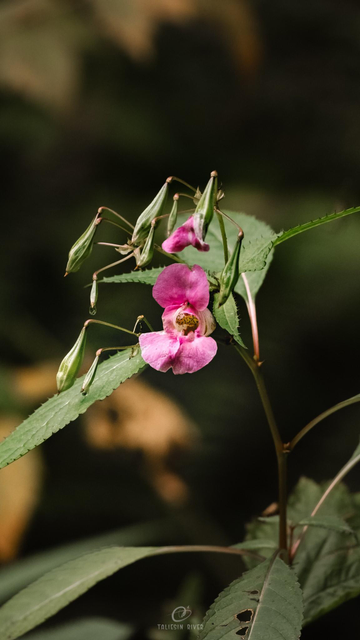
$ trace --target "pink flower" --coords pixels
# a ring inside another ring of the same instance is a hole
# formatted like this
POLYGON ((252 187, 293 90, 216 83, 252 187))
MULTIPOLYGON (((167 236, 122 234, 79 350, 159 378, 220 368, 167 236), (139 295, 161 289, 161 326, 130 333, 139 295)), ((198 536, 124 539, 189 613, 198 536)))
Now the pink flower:
POLYGON ((186 222, 175 230, 162 244, 162 248, 169 253, 174 253, 182 251, 187 246, 191 245, 200 251, 209 251, 209 245, 203 241, 203 238, 199 234, 194 223, 194 216, 190 216, 186 222))
POLYGON ((162 331, 141 334, 139 340, 143 359, 152 367, 165 373, 172 367, 174 374, 192 373, 207 365, 214 357, 217 351, 217 342, 208 335, 215 329, 215 321, 207 306, 209 302, 209 286, 206 274, 200 266, 196 265, 191 269, 186 265, 177 263, 166 267, 159 276, 153 288, 153 297, 165 309, 162 316, 163 324, 162 331))

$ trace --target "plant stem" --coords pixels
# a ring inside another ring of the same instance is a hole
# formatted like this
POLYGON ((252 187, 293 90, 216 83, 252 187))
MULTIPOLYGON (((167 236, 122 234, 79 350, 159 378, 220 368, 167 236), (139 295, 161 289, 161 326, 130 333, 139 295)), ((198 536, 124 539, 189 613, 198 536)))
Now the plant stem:
POLYGON ((315 426, 320 422, 330 415, 334 413, 343 408, 355 403, 360 402, 360 394, 352 397, 335 405, 321 414, 311 421, 292 439, 288 448, 292 451, 298 442, 315 426))
POLYGON ((103 271, 113 267, 122 263, 134 256, 134 253, 131 253, 129 254, 123 258, 108 265, 94 272, 93 277, 93 278, 103 271))
POLYGON ((121 331, 136 336, 137 338, 139 334, 134 333, 134 332, 124 328, 107 322, 94 319, 89 319, 84 323, 84 327, 86 327, 91 323, 99 324, 102 325, 119 330, 121 331))
POLYGON ((278 483, 279 521, 279 549, 287 551, 287 456, 288 454, 282 441, 275 419, 270 401, 261 371, 259 363, 248 354, 244 348, 236 344, 235 347, 249 367, 253 375, 268 422, 273 440, 277 459, 278 473, 278 483))
POLYGON ((101 214, 102 211, 107 211, 111 213, 117 217, 130 227, 132 229, 134 229, 134 227, 129 221, 119 214, 113 210, 107 207, 103 206, 98 209, 98 215, 101 214))
POLYGON ((257 317, 255 301, 252 296, 249 284, 245 273, 242 273, 241 276, 243 280, 246 291, 247 297, 246 303, 250 321, 251 325, 253 342, 254 352, 254 356, 258 362, 260 361, 259 340, 259 335, 257 321, 257 317))
POLYGON ((175 176, 171 176, 172 181, 176 181, 182 184, 190 189, 196 193, 197 190, 192 186, 183 180, 175 176))
POLYGON ((175 254, 170 254, 165 251, 160 247, 156 244, 155 243, 154 247, 158 252, 175 261, 176 262, 180 263, 184 263, 184 261, 180 258, 179 257, 174 255, 175 254))
POLYGON ((120 229, 126 233, 129 234, 129 230, 115 222, 104 217, 102 217, 98 219, 105 222, 106 222, 120 229))
POLYGON ((167 553, 192 552, 204 552, 221 553, 237 555, 244 556, 249 556, 261 560, 266 559, 258 553, 249 550, 243 549, 237 549, 233 547, 226 547, 211 545, 173 545, 175 546, 160 547, 154 551, 153 555, 161 555, 167 553))
POLYGON ((224 221, 222 215, 216 209, 216 212, 218 220, 221 233, 223 246, 224 254, 225 265, 227 264, 229 257, 228 246, 225 227, 224 221))

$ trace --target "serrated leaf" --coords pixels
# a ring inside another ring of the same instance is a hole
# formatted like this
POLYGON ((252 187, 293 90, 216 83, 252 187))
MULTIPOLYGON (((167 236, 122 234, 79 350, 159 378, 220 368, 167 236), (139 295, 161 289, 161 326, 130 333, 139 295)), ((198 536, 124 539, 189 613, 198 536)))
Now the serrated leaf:
POLYGON ((80 393, 84 376, 80 377, 71 388, 51 398, 40 407, 5 439, 0 444, 0 469, 21 457, 47 439, 87 410, 91 404, 106 397, 124 381, 140 371, 146 366, 139 349, 134 355, 133 349, 129 348, 110 358, 100 365, 96 376, 88 395, 84 396, 80 393))
POLYGON ((301 590, 297 580, 295 572, 276 555, 246 573, 223 591, 215 601, 204 618, 204 626, 198 640, 221 640, 222 638, 238 640, 240 634, 248 640, 298 640, 301 629, 303 613, 303 607, 301 590))
POLYGON ((154 553, 157 549, 153 547, 136 548, 132 547, 109 547, 85 555, 70 561, 49 572, 17 594, 0 609, 0 636, 2 640, 13 640, 26 633, 59 611, 100 581, 113 574, 120 569, 154 553))
POLYGON ((354 598, 360 594, 360 547, 357 545, 353 547, 343 548, 339 546, 338 550, 321 554, 321 557, 316 558, 316 562, 312 570, 308 573, 304 587, 304 624, 308 624, 328 612, 350 599, 354 598))
POLYGON ((27 636, 26 640, 100 640, 125 640, 132 635, 133 629, 130 625, 126 625, 116 621, 104 618, 96 617, 89 617, 78 620, 54 628, 41 631, 27 636))
MULTIPOLYGON (((247 272, 247 277, 252 295, 255 296, 263 281, 270 265, 273 253, 273 244, 277 237, 275 233, 265 222, 243 213, 228 211, 225 211, 235 222, 241 226, 244 232, 244 239, 242 245, 239 268, 241 272, 247 272)), ((198 264, 207 271, 213 272, 220 272, 224 265, 224 258, 222 240, 219 227, 214 219, 209 229, 206 240, 210 245, 210 252, 198 252, 192 247, 186 248, 180 255, 190 264, 198 264)), ((236 227, 224 218, 225 227, 228 241, 229 251, 233 250, 238 234, 236 227)), ((240 277, 235 290, 247 301, 246 290, 240 277)))
POLYGON ((321 225, 340 219, 340 218, 360 212, 360 207, 353 207, 339 212, 333 213, 306 223, 301 224, 295 227, 289 229, 285 231, 281 232, 275 240, 274 245, 275 246, 299 234, 321 225))
POLYGON ((214 298, 213 313, 217 323, 231 335, 232 335, 238 344, 246 348, 239 333, 238 329, 239 321, 236 304, 233 295, 231 294, 226 302, 220 307, 218 305, 219 294, 215 294, 214 298))
POLYGON ((311 517, 304 518, 295 526, 313 526, 323 528, 341 533, 348 534, 356 535, 352 528, 342 519, 335 516, 313 516, 311 517))
POLYGON ((124 528, 115 530, 57 547, 46 550, 5 565, 0 568, 0 603, 2 604, 16 593, 48 572, 60 565, 91 551, 95 551, 102 547, 114 545, 119 546, 141 546, 145 544, 162 541, 166 535, 176 535, 176 528, 171 520, 162 519, 154 522, 143 522, 124 528))
MULTIPOLYGON (((319 617, 343 602, 360 594, 360 546, 349 536, 344 536, 344 532, 313 526, 307 531, 294 559, 294 565, 304 596, 304 615, 306 624, 319 617)), ((360 536, 360 519, 359 514, 360 494, 351 494, 344 484, 338 484, 329 495, 321 508, 321 519, 337 519, 346 518, 348 525, 356 535, 360 536)), ((327 487, 328 483, 320 485, 306 478, 302 478, 289 498, 288 507, 288 518, 294 523, 306 521, 327 487)), ((267 518, 265 522, 258 518, 247 526, 249 541, 258 542, 257 550, 262 556, 269 557, 270 553, 268 546, 269 539, 276 543, 278 539, 278 521, 267 518)), ((355 464, 360 454, 359 445, 348 463, 355 464)), ((244 556, 244 561, 248 567, 254 566, 256 560, 244 556)))
POLYGON ((159 275, 163 271, 164 267, 159 267, 157 268, 149 269, 142 271, 135 271, 128 273, 119 274, 111 277, 105 277, 97 282, 101 283, 141 283, 150 285, 154 285, 159 275))

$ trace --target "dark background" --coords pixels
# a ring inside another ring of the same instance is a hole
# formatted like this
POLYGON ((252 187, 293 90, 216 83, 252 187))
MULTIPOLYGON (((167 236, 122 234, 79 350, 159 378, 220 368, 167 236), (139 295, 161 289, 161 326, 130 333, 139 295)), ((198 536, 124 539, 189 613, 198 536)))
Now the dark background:
MULTIPOLYGON (((2 240, 0 284, 2 313, 0 324, 4 412, 13 401, 6 391, 14 368, 44 360, 60 360, 74 340, 87 313, 88 291, 83 288, 96 268, 115 258, 107 249, 97 248, 82 271, 63 280, 67 250, 88 224, 100 205, 108 205, 134 221, 171 173, 203 188, 211 170, 217 169, 226 194, 225 208, 251 213, 267 221, 276 231, 360 203, 360 163, 359 4, 348 0, 283 1, 121 0, 117 2, 15 1, 0 4, 0 112, 2 240)), ((284 440, 290 439, 310 419, 333 404, 358 392, 360 302, 360 219, 355 216, 302 235, 279 247, 257 302, 264 372, 284 440)), ((178 377, 146 370, 144 378, 182 404, 198 425, 203 439, 192 451, 171 461, 191 488, 192 505, 179 517, 193 519, 198 542, 237 542, 243 537, 245 522, 276 499, 276 471, 272 444, 251 377, 237 354, 224 346, 212 364, 193 376, 178 377)), ((47 477, 41 500, 23 544, 23 555, 117 527, 164 516, 164 506, 142 477, 136 452, 98 452, 86 448, 79 426, 72 424, 42 446, 47 477)), ((205 574, 205 606, 226 584, 220 565, 230 581, 237 573, 228 558, 212 567, 201 558, 181 556, 145 562, 103 583, 62 613, 64 618, 92 612, 137 621, 144 627, 157 624, 164 599, 174 596, 190 570, 205 574), (128 589, 123 609, 123 589, 128 589)), ((290 462, 290 487, 304 474, 319 481, 333 477, 359 441, 356 405, 320 424, 298 447, 290 462)), ((108 286, 101 291, 101 318, 127 326, 142 312, 160 329, 160 314, 148 288, 140 285, 108 286)), ((303 631, 303 637, 310 640, 329 630, 343 633, 344 618, 357 610, 355 601, 303 631)), ((110 334, 101 330, 92 334, 90 349, 106 344, 110 334)), ((240 303, 242 335, 250 343, 245 307, 240 303)), ((346 481, 353 490, 360 488, 355 471, 346 481)))

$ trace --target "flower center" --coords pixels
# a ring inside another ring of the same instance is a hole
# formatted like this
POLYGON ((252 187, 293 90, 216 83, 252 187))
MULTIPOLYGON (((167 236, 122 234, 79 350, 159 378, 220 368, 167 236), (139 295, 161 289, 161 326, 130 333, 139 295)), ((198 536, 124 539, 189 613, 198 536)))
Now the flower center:
POLYGON ((189 333, 194 331, 198 328, 199 324, 199 320, 196 316, 186 313, 182 312, 177 315, 175 320, 176 328, 181 331, 184 335, 188 335, 189 333))

